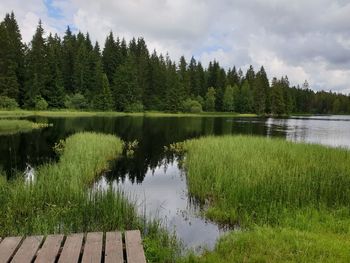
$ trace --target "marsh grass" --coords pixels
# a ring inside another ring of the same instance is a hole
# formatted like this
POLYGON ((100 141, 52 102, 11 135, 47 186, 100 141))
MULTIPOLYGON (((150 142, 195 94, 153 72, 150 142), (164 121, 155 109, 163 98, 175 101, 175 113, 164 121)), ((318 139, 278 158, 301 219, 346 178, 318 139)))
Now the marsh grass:
POLYGON ((193 195, 201 201, 210 203, 210 207, 206 214, 211 218, 232 224, 248 225, 252 223, 269 224, 278 224, 287 220, 291 214, 301 210, 309 211, 314 210, 331 212, 337 209, 350 208, 350 151, 343 149, 335 149, 317 145, 290 142, 280 139, 271 139, 259 137, 241 136, 211 137, 196 139, 185 142, 186 155, 185 166, 187 170, 189 190, 193 195))
POLYGON ((349 250, 350 246, 350 150, 310 144, 290 142, 280 139, 246 136, 225 136, 223 137, 210 137, 190 140, 175 148, 184 150, 183 164, 187 172, 187 179, 190 193, 207 207, 204 214, 214 221, 240 226, 240 230, 233 231, 219 241, 214 251, 205 253, 202 257, 191 255, 180 262, 350 262, 349 250))
POLYGON ((5 176, 1 175, 0 180, 0 236, 36 234, 70 233, 75 232, 123 230, 130 229, 140 229, 144 235, 144 244, 146 248, 146 256, 150 262, 169 262, 178 255, 179 248, 176 238, 168 233, 161 226, 158 221, 149 222, 137 214, 136 205, 122 192, 111 187, 103 191, 97 191, 91 187, 93 183, 101 173, 109 168, 109 161, 114 159, 123 152, 123 142, 118 138, 112 135, 89 133, 85 132, 75 134, 60 142, 59 151, 60 157, 57 163, 46 164, 38 167, 33 182, 26 182, 19 176, 16 180, 6 181, 5 176))
POLYGON ((35 129, 39 129, 49 127, 50 125, 51 124, 43 123, 37 123, 26 120, 16 120, 0 119, 0 135, 3 134, 12 134, 22 132, 29 132, 35 129))
POLYGON ((255 227, 249 231, 232 232, 220 239, 213 252, 206 252, 200 257, 194 255, 190 255, 179 262, 186 263, 203 263, 250 262, 269 262, 273 263, 286 262, 343 262, 350 262, 350 252, 349 254, 350 241, 348 237, 344 236, 332 235, 320 233, 311 233, 288 228, 255 227))
POLYGON ((191 113, 180 113, 182 112, 174 113, 154 111, 138 112, 134 113, 122 112, 112 112, 114 111, 106 112, 83 111, 63 110, 39 111, 16 110, 10 111, 0 110, 0 118, 9 118, 28 117, 32 116, 51 117, 59 117, 57 118, 66 117, 116 117, 120 116, 147 117, 203 117, 257 117, 257 114, 241 114, 233 112, 213 112, 191 113))

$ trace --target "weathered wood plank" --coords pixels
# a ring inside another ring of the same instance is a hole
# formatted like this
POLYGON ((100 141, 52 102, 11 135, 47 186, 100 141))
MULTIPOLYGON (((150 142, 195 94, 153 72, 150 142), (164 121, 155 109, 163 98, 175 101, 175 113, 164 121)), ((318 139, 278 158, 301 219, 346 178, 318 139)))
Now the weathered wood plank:
POLYGON ((123 251, 122 236, 120 232, 108 232, 106 233, 105 254, 105 263, 123 263, 123 251))
POLYGON ((103 233, 101 232, 94 232, 92 233, 88 233, 86 237, 86 240, 83 254, 82 263, 94 263, 101 262, 102 252, 103 233))
POLYGON ((126 231, 125 234, 125 241, 127 258, 127 262, 130 263, 146 263, 146 261, 143 248, 141 241, 141 237, 140 232, 139 230, 134 230, 130 231, 126 231))
POLYGON ((22 237, 6 237, 8 238, 4 238, 0 244, 0 263, 7 263, 13 255, 19 245, 21 240, 22 240, 22 237))
POLYGON ((64 246, 58 261, 60 263, 76 263, 78 262, 81 251, 82 244, 83 240, 83 234, 73 234, 68 236, 67 237, 64 246))
POLYGON ((59 252, 60 247, 64 237, 63 235, 48 235, 42 247, 38 252, 37 258, 36 258, 35 262, 38 263, 54 263, 59 252))
POLYGON ((13 258, 12 263, 21 263, 32 262, 32 261, 36 254, 42 242, 43 238, 43 236, 30 236, 25 239, 13 258))

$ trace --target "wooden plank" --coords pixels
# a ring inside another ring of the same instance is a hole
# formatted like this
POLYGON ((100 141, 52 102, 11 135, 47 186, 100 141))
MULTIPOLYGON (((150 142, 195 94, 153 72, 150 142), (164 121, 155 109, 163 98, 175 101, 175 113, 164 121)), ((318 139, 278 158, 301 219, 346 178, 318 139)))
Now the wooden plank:
POLYGON ((63 235, 48 235, 42 247, 39 251, 37 257, 35 261, 37 263, 54 263, 59 252, 60 247, 64 237, 63 235))
POLYGON ((0 263, 7 263, 13 255, 20 243, 22 239, 22 237, 5 237, 0 244, 0 263))
POLYGON ((60 263, 76 263, 79 261, 79 257, 81 252, 82 244, 84 235, 82 233, 80 234, 74 234, 67 236, 64 246, 58 261, 60 263))
POLYGON ((92 233, 88 233, 86 239, 84 250, 83 254, 82 263, 94 263, 101 262, 102 252, 103 233, 101 232, 94 232, 92 233))
POLYGON ((141 237, 140 232, 139 230, 133 230, 131 231, 126 231, 125 236, 126 253, 127 261, 129 263, 146 263, 146 261, 143 248, 141 241, 141 237))
POLYGON ((123 251, 122 236, 120 232, 108 232, 106 233, 105 254, 105 263, 123 263, 123 251))
POLYGON ((36 254, 42 242, 43 238, 43 236, 30 236, 25 239, 13 258, 12 263, 21 263, 32 262, 32 261, 36 254))

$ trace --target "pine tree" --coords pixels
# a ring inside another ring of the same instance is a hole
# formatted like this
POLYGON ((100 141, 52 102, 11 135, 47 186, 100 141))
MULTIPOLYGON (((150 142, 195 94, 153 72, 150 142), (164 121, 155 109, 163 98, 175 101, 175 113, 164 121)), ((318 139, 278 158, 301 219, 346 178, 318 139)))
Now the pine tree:
POLYGON ((271 103, 270 101, 271 107, 271 113, 275 115, 281 115, 285 114, 285 105, 283 95, 283 89, 280 82, 275 77, 272 81, 272 85, 270 91, 270 97, 271 103))
POLYGON ((74 74, 74 65, 76 53, 76 38, 72 33, 69 27, 68 26, 64 36, 62 46, 62 69, 63 79, 65 91, 68 94, 73 94, 74 92, 74 82, 73 78, 74 74))
POLYGON ((137 72, 136 67, 134 63, 134 59, 132 57, 128 57, 124 64, 120 65, 117 69, 114 75, 113 80, 112 93, 113 93, 115 104, 116 102, 115 108, 120 111, 124 111, 126 108, 132 104, 141 102, 140 92, 138 88, 137 72))
POLYGON ((215 99, 216 99, 215 97, 216 93, 214 88, 212 87, 210 87, 207 92, 205 99, 205 107, 206 111, 214 111, 215 109, 215 99))
POLYGON ((245 113, 249 113, 253 112, 253 96, 248 80, 244 80, 243 84, 242 84, 240 96, 241 96, 241 112, 245 113))
MULTIPOLYGON (((0 78, 5 78, 7 92, 10 97, 16 99, 22 105, 23 98, 22 98, 24 83, 24 46, 22 43, 22 39, 18 24, 16 20, 13 12, 10 14, 6 14, 4 21, 0 24, 3 24, 4 28, 7 33, 3 40, 7 39, 7 46, 5 51, 7 54, 3 57, 2 55, 0 59, 6 57, 9 61, 4 64, 3 72, 7 70, 6 74, 2 73, 0 78)), ((3 49, 6 46, 2 46, 3 49)))
POLYGON ((155 50, 151 56, 149 61, 147 79, 149 84, 145 88, 144 92, 143 101, 146 109, 151 110, 164 110, 166 105, 165 101, 166 93, 166 73, 167 69, 164 60, 160 59, 155 50))
POLYGON ((101 78, 100 89, 99 91, 94 98, 93 103, 93 107, 98 110, 105 111, 112 110, 113 108, 113 99, 111 91, 109 85, 108 79, 106 75, 107 74, 102 74, 101 78))
POLYGON ((17 80, 16 71, 16 65, 11 56, 12 55, 9 51, 11 48, 11 44, 8 33, 3 23, 1 23, 0 26, 0 96, 5 96, 9 98, 16 99, 18 98, 19 89, 19 85, 17 80))
POLYGON ((234 90, 232 86, 227 86, 225 89, 223 100, 223 110, 227 112, 234 111, 234 90))
POLYGON ((269 83, 267 78, 266 73, 263 67, 261 67, 260 71, 257 73, 255 78, 253 82, 253 99, 254 103, 253 108, 254 108, 254 112, 260 115, 266 113, 267 95, 269 87, 269 83))
POLYGON ((56 34, 53 38, 51 34, 48 36, 47 47, 48 74, 47 85, 42 93, 44 98, 47 102, 50 108, 64 108, 64 91, 62 74, 61 70, 62 66, 61 65, 62 63, 60 59, 62 55, 61 46, 61 40, 56 34))
POLYGON ((38 26, 31 42, 31 47, 28 52, 27 59, 27 79, 25 91, 24 105, 28 108, 31 108, 35 106, 35 102, 37 97, 41 97, 43 92, 45 93, 45 90, 48 79, 47 55, 46 46, 46 42, 43 36, 44 32, 41 21, 40 20, 38 26))
POLYGON ((190 82, 189 75, 187 69, 187 63, 184 57, 185 56, 181 56, 180 61, 178 67, 178 71, 179 79, 185 93, 184 95, 188 97, 190 94, 190 82))
POLYGON ((119 43, 115 42, 114 37, 112 32, 111 31, 109 35, 106 39, 104 47, 102 54, 103 67, 106 74, 108 78, 110 83, 112 82, 114 73, 115 73, 117 66, 121 63, 117 60, 120 58, 120 50, 119 43))

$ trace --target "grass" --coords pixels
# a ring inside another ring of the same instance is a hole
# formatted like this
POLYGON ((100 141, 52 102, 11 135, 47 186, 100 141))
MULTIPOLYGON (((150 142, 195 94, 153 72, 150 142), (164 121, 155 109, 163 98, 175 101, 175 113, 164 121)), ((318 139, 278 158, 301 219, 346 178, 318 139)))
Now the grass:
POLYGON ((22 132, 29 132, 33 130, 33 129, 37 129, 44 128, 49 126, 49 124, 43 123, 36 123, 26 120, 16 120, 0 119, 0 135, 3 134, 10 134, 22 132))
POLYGON ((214 263, 239 262, 268 262, 272 263, 287 262, 303 262, 307 263, 314 262, 350 262, 350 255, 349 251, 350 243, 349 237, 333 235, 327 235, 320 233, 311 233, 288 228, 254 227, 251 231, 232 232, 222 238, 215 248, 213 252, 206 252, 200 257, 192 255, 178 262, 204 263, 206 262, 214 263))
POLYGON ((350 233, 350 151, 345 149, 337 149, 316 145, 289 142, 281 139, 245 136, 226 136, 222 137, 209 137, 190 140, 183 143, 180 148, 186 152, 183 165, 187 171, 188 191, 205 206, 205 216, 219 223, 239 226, 243 232, 231 232, 227 237, 220 240, 214 252, 208 253, 201 258, 191 257, 187 258, 188 262, 322 262, 349 261, 350 233), (231 261, 226 260, 232 257, 231 261))
POLYGON ((252 223, 278 223, 285 213, 292 212, 305 208, 324 209, 339 209, 345 207, 350 208, 350 151, 343 149, 334 149, 318 145, 298 144, 280 139, 271 139, 259 137, 239 136, 227 136, 218 138, 212 137, 202 138, 188 141, 184 144, 187 151, 185 162, 188 178, 189 190, 197 198, 203 202, 209 200, 211 207, 207 213, 214 219, 232 224, 238 223, 242 225, 252 223))
POLYGON ((178 250, 176 240, 163 230, 157 221, 147 222, 137 214, 135 205, 121 192, 110 189, 103 191, 98 191, 91 189, 91 185, 99 175, 109 167, 108 161, 116 158, 122 153, 123 143, 120 139, 112 135, 89 133, 77 133, 56 145, 56 150, 60 152, 59 162, 43 165, 37 168, 34 182, 24 182, 22 177, 18 177, 16 180, 6 181, 4 176, 0 176, 0 236, 64 233, 95 231, 104 231, 134 229, 141 229, 144 234, 146 255, 150 262, 165 262, 174 257, 178 250))
POLYGON ((172 113, 152 111, 141 112, 137 113, 115 112, 104 112, 82 111, 65 110, 45 111, 36 111, 18 110, 14 110, 10 111, 0 110, 0 118, 5 118, 28 117, 32 116, 53 117, 92 117, 96 116, 105 117, 128 116, 134 116, 157 117, 256 117, 256 114, 240 114, 232 112, 213 112, 191 113, 172 113))

